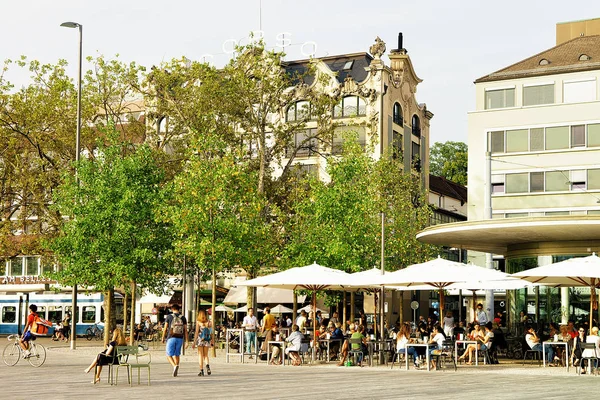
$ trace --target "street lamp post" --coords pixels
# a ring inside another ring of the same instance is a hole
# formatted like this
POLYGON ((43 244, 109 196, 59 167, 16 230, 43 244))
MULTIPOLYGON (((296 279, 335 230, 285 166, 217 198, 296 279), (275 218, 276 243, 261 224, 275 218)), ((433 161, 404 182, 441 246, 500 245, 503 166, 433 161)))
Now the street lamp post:
MULTIPOLYGON (((82 25, 75 22, 63 22, 60 27, 74 28, 78 28, 79 32, 79 45, 78 84, 77 107, 77 120, 75 154, 76 163, 78 163, 80 158, 80 143, 81 121, 81 95, 82 73, 82 25)), ((71 337, 70 348, 75 351, 76 348, 76 330, 78 314, 77 311, 77 285, 75 284, 72 289, 72 308, 71 331, 71 337)), ((79 179, 76 172, 77 183, 79 183, 79 179)))

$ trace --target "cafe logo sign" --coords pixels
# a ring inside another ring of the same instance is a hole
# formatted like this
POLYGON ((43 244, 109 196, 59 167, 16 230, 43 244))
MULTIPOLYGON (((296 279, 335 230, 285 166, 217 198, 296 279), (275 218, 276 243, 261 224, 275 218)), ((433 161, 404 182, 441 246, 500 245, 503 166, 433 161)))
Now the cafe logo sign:
POLYGON ((53 284, 57 282, 42 276, 4 276, 0 278, 0 284, 53 284))

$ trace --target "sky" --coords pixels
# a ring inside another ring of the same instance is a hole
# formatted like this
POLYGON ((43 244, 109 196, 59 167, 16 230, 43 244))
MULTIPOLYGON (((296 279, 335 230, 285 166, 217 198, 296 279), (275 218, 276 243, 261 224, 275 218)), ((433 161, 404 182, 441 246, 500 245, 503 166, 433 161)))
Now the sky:
MULTIPOLYGON (((367 51, 377 36, 386 42, 388 51, 396 47, 398 33, 403 32, 404 43, 417 74, 423 81, 417 88, 416 99, 434 113, 430 130, 431 142, 467 141, 467 113, 475 108, 474 80, 554 46, 556 23, 600 17, 600 2, 589 0, 529 0, 493 2, 478 0, 382 0, 373 2, 349 0, 240 0, 218 1, 188 0, 156 1, 104 0, 100 1, 82 0, 0 0, 2 19, 0 26, 0 60, 16 59, 23 55, 47 64, 62 59, 69 61, 69 74, 76 76, 78 37, 77 30, 60 27, 62 22, 73 21, 83 25, 83 57, 103 55, 108 58, 118 57, 125 62, 133 61, 147 67, 184 56, 191 60, 209 61, 218 66, 226 64, 233 42, 245 44, 251 31, 262 30, 267 46, 276 47, 283 32, 292 43, 285 49, 288 60, 302 59, 315 50, 315 57, 367 51)), ((29 82, 27 76, 12 69, 5 76, 19 87, 29 82)))

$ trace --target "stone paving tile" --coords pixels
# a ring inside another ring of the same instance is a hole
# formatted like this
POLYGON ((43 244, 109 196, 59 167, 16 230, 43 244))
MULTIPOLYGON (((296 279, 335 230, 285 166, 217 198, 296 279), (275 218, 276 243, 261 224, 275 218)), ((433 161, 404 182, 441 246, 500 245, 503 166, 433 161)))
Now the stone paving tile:
MULTIPOLYGON (((211 361, 213 376, 198 377, 197 357, 191 348, 183 358, 178 378, 171 377, 172 368, 167 363, 163 349, 152 350, 151 386, 144 385, 144 371, 141 378, 143 385, 128 386, 125 377, 121 375, 118 387, 106 384, 107 371, 103 371, 102 382, 96 385, 91 384, 92 374, 86 375, 83 371, 101 348, 98 343, 81 341, 77 350, 71 351, 67 345, 45 342, 49 346, 46 364, 40 368, 34 368, 22 360, 12 368, 0 363, 0 399, 32 399, 32 393, 45 399, 172 399, 196 399, 208 396, 212 399, 230 399, 243 396, 244 400, 251 399, 302 399, 306 398, 341 399, 355 398, 366 399, 441 399, 488 397, 495 399, 549 399, 591 395, 593 399, 600 390, 600 376, 577 376, 572 368, 568 373, 562 368, 541 368, 535 364, 523 367, 520 363, 503 363, 499 365, 474 367, 460 366, 458 371, 449 370, 428 372, 385 367, 337 367, 333 364, 321 364, 298 367, 284 366, 268 366, 263 362, 225 363, 223 354, 211 361)), ((0 338, 0 349, 4 347, 0 338)))

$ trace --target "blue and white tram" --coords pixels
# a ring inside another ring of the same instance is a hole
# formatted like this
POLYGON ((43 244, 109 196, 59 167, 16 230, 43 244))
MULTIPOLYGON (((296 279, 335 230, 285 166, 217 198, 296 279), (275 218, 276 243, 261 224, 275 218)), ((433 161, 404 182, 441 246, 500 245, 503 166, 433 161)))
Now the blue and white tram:
MULTIPOLYGON (((52 321, 55 326, 65 318, 66 313, 70 312, 73 319, 71 300, 71 294, 42 294, 32 293, 30 294, 12 294, 0 295, 0 335, 21 333, 26 323, 26 319, 29 312, 28 308, 30 304, 36 304, 39 317, 52 321)), ((104 315, 103 302, 105 296, 101 293, 97 293, 89 294, 79 293, 77 297, 77 335, 83 335, 88 327, 103 321, 104 315)), ((49 335, 54 332, 51 328, 49 335)))

